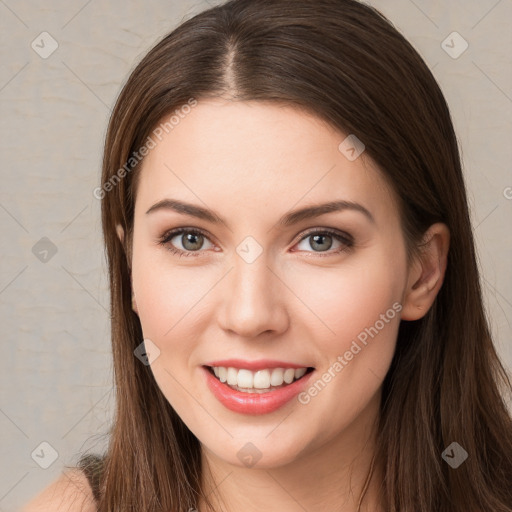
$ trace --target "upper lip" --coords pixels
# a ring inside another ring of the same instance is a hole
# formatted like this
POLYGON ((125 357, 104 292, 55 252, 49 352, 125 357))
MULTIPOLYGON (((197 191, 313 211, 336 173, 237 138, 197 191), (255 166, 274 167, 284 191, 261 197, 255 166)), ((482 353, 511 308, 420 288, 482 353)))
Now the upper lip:
POLYGON ((241 359, 224 359, 205 363, 205 366, 214 367, 231 367, 239 369, 246 369, 254 371, 265 369, 280 368, 309 368, 309 365, 305 365, 281 361, 276 360, 264 359, 250 361, 241 359))

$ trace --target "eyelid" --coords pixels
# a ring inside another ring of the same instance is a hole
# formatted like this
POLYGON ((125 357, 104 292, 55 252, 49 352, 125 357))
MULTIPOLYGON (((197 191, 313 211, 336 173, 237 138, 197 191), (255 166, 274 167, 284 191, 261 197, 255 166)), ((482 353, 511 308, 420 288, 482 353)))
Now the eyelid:
POLYGON ((348 233, 338 229, 325 227, 324 228, 314 227, 316 228, 311 228, 301 233, 299 238, 296 243, 300 242, 309 236, 314 233, 324 234, 328 234, 333 236, 338 237, 348 244, 353 244, 354 240, 353 236, 348 233))
POLYGON ((165 240, 169 240, 175 236, 179 234, 186 233, 190 233, 201 234, 206 238, 210 239, 210 235, 205 231, 200 228, 185 226, 171 229, 165 232, 160 238, 161 241, 165 240))

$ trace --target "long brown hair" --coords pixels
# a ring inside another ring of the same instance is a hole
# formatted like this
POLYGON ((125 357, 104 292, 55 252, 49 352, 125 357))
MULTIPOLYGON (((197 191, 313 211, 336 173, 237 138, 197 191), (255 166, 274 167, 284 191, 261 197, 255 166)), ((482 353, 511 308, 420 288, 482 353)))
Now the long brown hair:
POLYGON ((142 341, 141 323, 131 307, 130 258, 135 196, 140 160, 133 157, 163 118, 191 103, 209 97, 228 97, 235 101, 262 100, 291 105, 313 113, 344 133, 354 134, 366 145, 366 152, 381 169, 398 196, 404 237, 410 254, 415 252, 428 226, 443 221, 450 229, 451 237, 445 281, 431 309, 418 321, 401 321, 394 358, 383 385, 378 451, 384 470, 384 506, 387 511, 413 512, 512 511, 512 420, 504 398, 512 391, 510 380, 495 351, 484 311, 475 250, 456 136, 444 97, 431 72, 416 51, 380 12, 354 0, 233 0, 203 12, 181 24, 149 51, 130 75, 117 100, 106 135, 101 189, 97 191, 102 200, 102 220, 110 283, 116 410, 102 474, 98 504, 98 511, 187 511, 199 501, 201 476, 200 444, 161 393, 148 366, 142 365, 132 352, 142 341), (442 452, 455 441, 469 454, 467 460, 455 470, 442 459, 442 452), (115 232, 119 223, 126 233, 123 245, 115 232))

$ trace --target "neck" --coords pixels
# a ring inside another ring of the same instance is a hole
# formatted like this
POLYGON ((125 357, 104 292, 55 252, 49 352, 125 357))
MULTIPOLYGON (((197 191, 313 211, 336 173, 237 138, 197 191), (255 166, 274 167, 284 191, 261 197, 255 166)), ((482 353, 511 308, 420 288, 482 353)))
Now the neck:
MULTIPOLYGON (((375 456, 376 436, 376 421, 379 411, 380 396, 378 394, 355 421, 336 437, 327 441, 319 448, 309 451, 305 449, 290 463, 282 466, 263 469, 241 467, 228 464, 208 450, 202 449, 203 488, 214 511, 233 512, 241 510, 249 512, 264 510, 271 512, 306 511, 313 512, 328 510, 339 512, 378 512, 383 510, 380 493, 383 471, 375 456)), ((198 508, 199 512, 212 512, 201 498, 198 508)))

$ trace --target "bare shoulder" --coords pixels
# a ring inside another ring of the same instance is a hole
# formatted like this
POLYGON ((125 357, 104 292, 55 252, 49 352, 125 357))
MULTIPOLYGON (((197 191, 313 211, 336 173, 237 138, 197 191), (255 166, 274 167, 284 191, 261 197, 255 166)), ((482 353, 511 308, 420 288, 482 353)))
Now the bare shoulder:
POLYGON ((23 508, 21 512, 97 512, 92 490, 84 473, 77 469, 66 469, 56 480, 39 494, 23 508))

